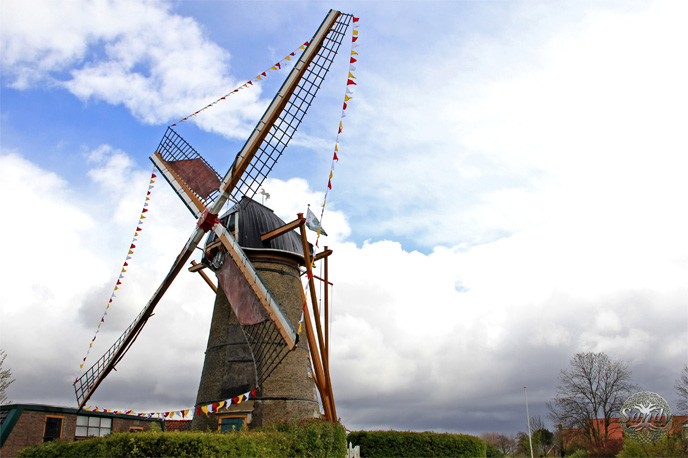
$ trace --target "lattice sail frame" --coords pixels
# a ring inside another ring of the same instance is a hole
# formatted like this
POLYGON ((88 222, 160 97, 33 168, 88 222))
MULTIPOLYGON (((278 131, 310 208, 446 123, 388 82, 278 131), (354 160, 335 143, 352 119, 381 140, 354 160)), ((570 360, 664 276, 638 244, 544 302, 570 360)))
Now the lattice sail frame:
MULTIPOLYGON (((194 198, 208 210, 217 214, 228 198, 237 203, 243 195, 253 198, 292 138, 316 95, 338 51, 353 15, 337 13, 337 17, 326 34, 320 47, 283 108, 253 155, 235 185, 231 186, 237 163, 243 162, 246 148, 261 127, 261 120, 225 177, 219 190, 204 198, 194 192, 194 198), (221 191, 229 188, 229 195, 221 191)), ((189 239, 162 283, 134 321, 102 357, 73 383, 80 409, 85 404, 102 381, 127 352, 152 314, 155 307, 202 238, 203 233, 196 229, 189 239)), ((159 146, 159 153, 170 158, 201 159, 205 165, 217 175, 216 171, 182 138, 169 127, 159 146)), ((262 370, 263 363, 255 363, 256 354, 264 354, 267 350, 256 347, 252 351, 258 380, 265 380, 287 353, 283 349, 276 351, 275 364, 262 370), (263 375, 258 377, 259 366, 263 375)), ((271 330, 254 328, 244 331, 248 338, 257 342, 264 338, 273 339, 271 330)), ((198 217, 200 208, 194 209, 183 195, 186 191, 173 185, 174 190, 178 193, 191 212, 198 217)), ((283 88, 290 82, 288 77, 283 84, 283 88)), ((171 185, 170 177, 164 175, 171 185)))
POLYGON ((308 67, 278 118, 269 131, 249 165, 231 194, 230 199, 236 203, 244 196, 253 198, 272 169, 295 133, 322 84, 339 49, 353 16, 349 14, 340 14, 326 36, 320 49, 308 67))

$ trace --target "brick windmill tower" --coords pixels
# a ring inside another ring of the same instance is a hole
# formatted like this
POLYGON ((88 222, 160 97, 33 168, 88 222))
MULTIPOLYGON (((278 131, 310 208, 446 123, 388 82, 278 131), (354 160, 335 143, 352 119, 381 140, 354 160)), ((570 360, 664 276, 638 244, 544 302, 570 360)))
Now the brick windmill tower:
POLYGON ((312 270, 315 260, 327 262, 328 250, 315 254, 306 239, 303 214, 286 224, 268 208, 252 200, 295 133, 317 93, 338 51, 353 16, 330 10, 223 178, 191 146, 169 126, 151 160, 198 221, 189 239, 159 287, 135 320, 104 355, 74 383, 79 408, 83 407, 100 384, 131 347, 162 297, 208 232, 202 262, 189 270, 201 272, 217 293, 196 406, 214 406, 212 414, 194 417, 194 425, 203 429, 229 429, 261 425, 276 421, 318 416, 321 402, 324 416, 331 421, 337 420, 330 379, 326 332, 321 325, 312 270), (201 271, 207 267, 217 275, 218 287, 201 271), (297 330, 303 312, 306 337, 300 339, 297 330), (245 393, 250 393, 248 401, 228 406, 226 400, 243 399, 245 393), (217 216, 228 200, 235 204, 227 213, 217 216), (306 293, 301 279, 306 280, 306 293))

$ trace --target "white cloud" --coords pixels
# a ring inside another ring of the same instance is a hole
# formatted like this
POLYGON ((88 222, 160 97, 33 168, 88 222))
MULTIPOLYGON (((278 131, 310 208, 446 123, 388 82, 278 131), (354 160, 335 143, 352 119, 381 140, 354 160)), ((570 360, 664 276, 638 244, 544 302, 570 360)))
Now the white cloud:
MULTIPOLYGON (((8 76, 13 87, 19 89, 48 85, 64 87, 82 100, 101 100, 114 105, 122 104, 140 121, 150 124, 169 123, 188 115, 240 85, 239 80, 230 74, 230 54, 207 38, 205 31, 194 19, 173 14, 167 2, 154 0, 144 1, 93 0, 89 1, 58 1, 42 2, 39 9, 32 3, 16 1, 3 2, 2 55, 3 73, 8 76)), ((267 104, 259 99, 262 89, 257 86, 236 94, 225 102, 193 119, 203 130, 220 133, 230 137, 245 137, 267 104)))

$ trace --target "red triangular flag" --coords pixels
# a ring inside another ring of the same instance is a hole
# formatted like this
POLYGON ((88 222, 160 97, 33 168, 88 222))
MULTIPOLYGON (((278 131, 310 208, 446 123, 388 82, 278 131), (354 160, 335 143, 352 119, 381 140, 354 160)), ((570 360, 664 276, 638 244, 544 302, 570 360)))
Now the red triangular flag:
POLYGON ((350 59, 350 63, 354 63, 357 62, 357 59, 356 59, 352 57, 350 59))
POLYGON ((328 180, 328 189, 332 189, 331 182, 331 180, 328 180))
POLYGON ((176 122, 175 124, 170 125, 172 126, 176 126, 176 122))
POLYGON ((279 62, 275 65, 280 69, 281 69, 281 64, 279 62))
POLYGON ((196 410, 196 415, 199 415, 200 417, 201 411, 201 407, 197 407, 196 410))
POLYGON ((101 322, 104 322, 104 318, 105 317, 101 318, 101 322))
POLYGON ((347 105, 345 102, 343 105, 343 110, 346 110, 347 109, 347 105))
POLYGON ((251 397, 255 397, 256 393, 256 390, 255 389, 251 391, 251 397))
POLYGON ((356 36, 352 37, 352 42, 356 42, 358 38, 359 37, 356 36))
POLYGON ((156 178, 158 176, 153 173, 152 176, 152 178, 156 178))
POLYGON ((265 76, 266 76, 266 72, 262 72, 262 75, 265 76))
POLYGON ((121 281, 119 279, 117 282, 117 285, 121 285, 121 281))
POLYGON ((130 247, 130 249, 133 249, 137 247, 132 243, 130 247))
POLYGON ((307 41, 303 44, 306 46, 310 45, 309 44, 309 42, 307 41))
POLYGON ((144 213, 148 211, 148 209, 144 208, 142 211, 142 213, 144 213))
POLYGON ((335 151, 333 158, 333 160, 338 161, 338 157, 336 152, 335 151))
POLYGON ((353 22, 355 23, 359 21, 359 18, 353 17, 353 22))
POLYGON ((348 78, 347 85, 356 85, 356 84, 353 80, 349 79, 348 78))

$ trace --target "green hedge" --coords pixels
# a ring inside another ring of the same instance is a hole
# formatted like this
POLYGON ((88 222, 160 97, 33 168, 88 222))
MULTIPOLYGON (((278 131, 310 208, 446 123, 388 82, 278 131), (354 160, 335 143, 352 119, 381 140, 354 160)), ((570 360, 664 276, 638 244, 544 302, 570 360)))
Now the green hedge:
POLYGON ((319 420, 308 420, 303 422, 278 424, 255 430, 223 434, 215 432, 169 432, 117 433, 104 437, 74 442, 58 441, 31 446, 19 452, 18 457, 219 457, 332 457, 343 458, 346 453, 346 435, 342 425, 319 420))
POLYGON ((346 439, 355 446, 360 445, 361 458, 379 458, 444 457, 486 457, 486 443, 478 437, 460 434, 444 434, 428 432, 370 431, 351 432, 346 439))

